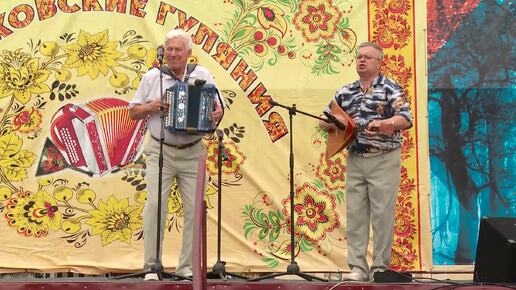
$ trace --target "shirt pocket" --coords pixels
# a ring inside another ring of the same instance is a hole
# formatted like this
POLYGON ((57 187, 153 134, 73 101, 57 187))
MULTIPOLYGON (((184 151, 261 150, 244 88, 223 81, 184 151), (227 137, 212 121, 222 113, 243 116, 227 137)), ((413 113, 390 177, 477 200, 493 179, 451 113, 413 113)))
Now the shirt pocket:
POLYGON ((386 94, 386 90, 379 88, 381 89, 374 89, 372 93, 367 96, 367 100, 366 104, 368 112, 373 115, 379 118, 383 119, 392 116, 392 111, 389 100, 386 94))

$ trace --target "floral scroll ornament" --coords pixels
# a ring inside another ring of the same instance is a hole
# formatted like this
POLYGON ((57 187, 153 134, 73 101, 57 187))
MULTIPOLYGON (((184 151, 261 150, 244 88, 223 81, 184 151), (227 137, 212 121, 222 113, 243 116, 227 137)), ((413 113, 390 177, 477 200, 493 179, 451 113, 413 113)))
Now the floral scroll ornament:
MULTIPOLYGON (((399 54, 400 50, 407 47, 412 33, 409 22, 409 12, 412 8, 412 1, 394 1, 372 0, 372 6, 374 11, 373 24, 373 35, 372 40, 384 48, 387 52, 382 65, 382 70, 388 76, 396 80, 405 90, 405 102, 411 103, 412 97, 406 93, 410 91, 409 86, 415 75, 403 56, 399 54)), ((396 270, 413 270, 418 259, 417 240, 416 202, 414 195, 416 188, 414 179, 409 177, 406 167, 402 167, 400 189, 397 200, 397 206, 394 243, 392 252, 391 267, 396 270)), ((403 131, 402 136, 401 156, 403 161, 410 158, 414 149, 414 140, 408 131, 403 131)))
POLYGON ((270 4, 268 5, 263 5, 258 8, 257 17, 259 24, 266 30, 270 29, 274 29, 278 31, 283 38, 287 30, 287 22, 284 16, 285 14, 283 10, 276 5, 270 4))
MULTIPOLYGON (((209 174, 209 182, 206 191, 206 198, 207 208, 213 208, 210 197, 219 192, 219 181, 221 186, 240 186, 243 176, 241 172, 241 168, 244 164, 247 158, 245 154, 240 149, 237 143, 241 142, 245 135, 245 127, 241 126, 236 123, 234 123, 227 127, 220 130, 222 133, 223 154, 221 154, 221 179, 218 180, 218 176, 219 170, 218 166, 219 150, 218 138, 213 136, 204 143, 207 149, 206 167, 209 174)), ((230 107, 233 101, 232 98, 233 94, 227 92, 224 92, 226 106, 230 107)))
POLYGON ((21 49, 18 49, 13 52, 4 50, 1 56, 0 65, 0 78, 3 80, 0 84, 0 98, 10 97, 13 96, 16 100, 22 104, 26 104, 30 100, 32 95, 46 93, 50 91, 50 87, 45 82, 49 78, 50 72, 41 65, 39 58, 33 57, 26 53, 21 52, 21 49))
MULTIPOLYGON (((240 166, 245 162, 246 158, 235 143, 234 141, 224 140, 223 142, 227 159, 222 161, 222 172, 225 174, 236 174, 240 171, 240 166)), ((206 164, 208 172, 212 175, 217 175, 218 171, 217 163, 219 150, 218 141, 209 141, 207 144, 207 164, 206 164)))
POLYGON ((110 196, 106 202, 100 200, 97 208, 89 211, 91 218, 88 219, 86 223, 91 226, 91 235, 100 235, 101 239, 103 245, 109 244, 117 240, 130 244, 133 232, 142 228, 141 214, 142 210, 141 206, 129 206, 129 199, 125 199, 117 200, 114 196, 110 196))
POLYGON ((42 120, 42 115, 40 111, 33 107, 29 110, 23 110, 15 116, 13 123, 14 127, 13 126, 13 131, 17 131, 21 133, 31 133, 36 131, 40 127, 42 120))
POLYGON ((139 195, 135 195, 136 205, 130 205, 128 198, 118 200, 114 195, 108 197, 106 201, 101 200, 97 201, 97 193, 82 183, 74 187, 67 186, 68 181, 62 179, 54 180, 50 177, 38 180, 39 186, 37 193, 29 191, 21 191, 0 185, 0 200, 5 201, 5 205, 2 209, 8 225, 16 229, 19 234, 28 237, 41 238, 46 236, 52 231, 65 233, 64 239, 78 247, 84 246, 89 236, 99 235, 103 246, 119 241, 130 244, 133 235, 142 229, 141 215, 143 206, 137 199, 139 195))
POLYGON ((326 188, 330 190, 345 189, 345 177, 346 167, 344 164, 346 154, 342 153, 337 154, 335 158, 326 159, 326 155, 324 153, 320 153, 319 164, 316 169, 316 174, 323 182, 326 188))
POLYGON ((336 6, 333 6, 331 0, 325 0, 307 1, 305 0, 300 2, 299 10, 294 17, 293 22, 298 30, 302 31, 303 37, 309 42, 315 42, 321 39, 329 39, 333 38, 337 30, 340 19, 342 14, 336 6))
MULTIPOLYGON (((299 236, 303 236, 307 239, 316 244, 324 239, 327 232, 331 232, 340 226, 336 209, 335 197, 324 190, 320 191, 316 186, 306 183, 296 189, 294 200, 294 211, 296 212, 295 227, 295 235, 299 236)), ((282 211, 285 216, 290 216, 290 199, 287 198, 282 201, 283 209, 282 211)), ((287 217, 287 225, 291 222, 287 217)), ((291 227, 287 227, 288 232, 291 227)))
POLYGON ((4 183, 13 189, 17 188, 11 183, 14 182, 23 180, 27 178, 27 171, 36 159, 36 155, 27 150, 22 149, 23 140, 14 133, 10 133, 2 136, 0 136, 0 184, 4 183))
POLYGON ((412 33, 408 21, 408 13, 411 8, 411 1, 396 1, 374 0, 372 2, 372 6, 374 10, 373 33, 372 41, 377 43, 384 48, 393 48, 397 50, 407 46, 412 33))
POLYGON ((265 65, 274 66, 283 56, 293 60, 300 55, 302 61, 315 75, 326 74, 337 74, 340 70, 339 66, 349 65, 353 60, 352 52, 356 44, 356 34, 349 26, 349 18, 345 17, 345 13, 351 12, 352 6, 347 0, 281 0, 277 1, 267 0, 262 1, 244 0, 238 0, 229 2, 235 6, 235 10, 231 17, 224 22, 221 34, 230 45, 239 53, 250 58, 249 62, 255 70, 261 70, 265 65), (295 34, 293 28, 301 32, 301 36, 295 34))
MULTIPOLYGON (((100 71, 103 75, 107 75, 109 68, 118 66, 118 62, 116 60, 123 54, 116 50, 117 46, 117 42, 109 40, 107 30, 94 35, 92 35, 85 31, 81 31, 76 42, 63 46, 63 49, 68 56, 63 65, 64 68, 73 68, 77 69, 77 75, 82 76, 88 74, 91 79, 96 79, 100 71)), ((125 77, 123 81, 126 81, 125 77)))
POLYGON ((288 197, 281 201, 282 211, 273 208, 275 204, 271 194, 264 192, 258 194, 251 204, 245 206, 243 212, 244 219, 243 229, 245 238, 251 240, 254 236, 257 240, 254 243, 256 253, 260 255, 265 263, 271 267, 277 267, 280 261, 288 261, 293 250, 295 255, 312 251, 316 247, 321 254, 321 249, 325 249, 330 254, 334 246, 338 247, 342 239, 333 237, 332 233, 340 227, 339 217, 335 200, 336 196, 321 188, 323 184, 314 184, 306 183, 296 188, 294 200, 295 224, 294 230, 295 244, 291 246, 290 239, 290 201, 288 197), (257 236, 252 235, 257 232, 257 236))
POLYGON ((416 221, 415 206, 412 201, 412 197, 416 188, 415 180, 409 177, 407 169, 408 168, 402 167, 401 172, 401 176, 400 189, 397 198, 397 202, 396 221, 394 230, 395 234, 395 237, 393 245, 391 267, 396 270, 411 270, 415 269, 414 264, 417 259, 417 253, 415 240, 417 235, 417 228, 416 221))
POLYGON ((60 228, 62 220, 62 215, 58 210, 57 200, 53 197, 44 191, 39 191, 35 194, 26 190, 25 192, 19 192, 8 199, 5 208, 5 217, 8 225, 16 228, 19 234, 29 237, 35 237, 37 238, 47 236, 50 230, 57 230, 60 228))

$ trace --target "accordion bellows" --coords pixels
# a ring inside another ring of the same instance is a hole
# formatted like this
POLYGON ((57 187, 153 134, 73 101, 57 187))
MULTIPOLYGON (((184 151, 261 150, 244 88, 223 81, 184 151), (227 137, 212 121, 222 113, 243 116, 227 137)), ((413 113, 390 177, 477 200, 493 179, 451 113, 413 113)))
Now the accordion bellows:
POLYGON ((147 120, 134 120, 129 117, 128 103, 124 100, 113 98, 100 98, 81 105, 67 104, 59 109, 53 117, 50 131, 52 141, 61 152, 68 163, 74 167, 98 175, 103 175, 131 163, 138 158, 147 128, 147 120))

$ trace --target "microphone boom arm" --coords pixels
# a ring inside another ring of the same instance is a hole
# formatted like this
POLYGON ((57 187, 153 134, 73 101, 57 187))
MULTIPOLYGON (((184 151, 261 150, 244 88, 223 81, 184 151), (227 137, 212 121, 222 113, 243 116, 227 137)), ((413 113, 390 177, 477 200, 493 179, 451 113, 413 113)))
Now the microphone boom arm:
POLYGON ((271 99, 268 101, 270 105, 274 106, 278 106, 286 109, 295 114, 296 112, 328 123, 333 123, 341 130, 345 130, 346 126, 332 115, 326 112, 323 112, 327 118, 323 118, 309 113, 298 110, 295 106, 295 105, 291 107, 289 106, 283 105, 271 99))

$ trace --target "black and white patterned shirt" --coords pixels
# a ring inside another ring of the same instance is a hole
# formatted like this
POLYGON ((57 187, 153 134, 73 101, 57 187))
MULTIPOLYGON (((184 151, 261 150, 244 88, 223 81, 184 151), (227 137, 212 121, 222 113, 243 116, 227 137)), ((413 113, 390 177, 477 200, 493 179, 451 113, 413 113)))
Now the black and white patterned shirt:
MULTIPOLYGON (((372 83, 369 89, 365 91, 362 88, 359 80, 340 88, 336 93, 334 99, 349 116, 353 118, 357 127, 365 126, 369 123, 374 120, 388 119, 396 115, 404 117, 412 127, 412 115, 410 109, 410 105, 404 97, 403 89, 393 80, 380 74, 372 83)), ((358 131, 356 139, 348 146, 348 150, 353 153, 372 153, 382 151, 390 151, 401 147, 401 140, 400 131, 391 136, 380 135, 368 136, 362 131, 358 131)), ((325 110, 330 112, 330 106, 325 110)))

